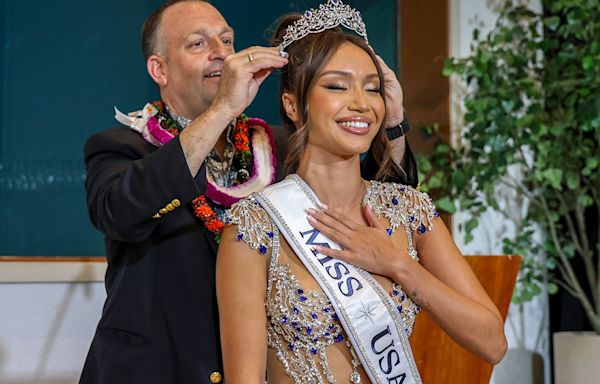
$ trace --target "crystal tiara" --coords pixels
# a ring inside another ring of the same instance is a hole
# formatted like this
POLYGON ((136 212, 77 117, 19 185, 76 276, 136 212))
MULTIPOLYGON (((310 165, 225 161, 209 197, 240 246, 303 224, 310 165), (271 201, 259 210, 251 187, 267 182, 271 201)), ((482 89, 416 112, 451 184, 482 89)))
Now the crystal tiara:
POLYGON ((361 16, 360 12, 339 0, 328 0, 326 4, 321 4, 318 9, 312 9, 305 11, 302 17, 288 26, 282 42, 279 46, 279 52, 282 57, 287 57, 288 55, 285 49, 295 41, 299 40, 311 33, 318 33, 328 29, 334 28, 340 25, 354 31, 368 42, 366 28, 361 16))

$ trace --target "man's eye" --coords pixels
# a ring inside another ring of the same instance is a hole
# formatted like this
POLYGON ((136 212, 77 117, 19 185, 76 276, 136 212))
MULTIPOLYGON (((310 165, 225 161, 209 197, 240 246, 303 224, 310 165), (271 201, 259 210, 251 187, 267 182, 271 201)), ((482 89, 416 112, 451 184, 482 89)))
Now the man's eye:
POLYGON ((222 40, 225 45, 233 45, 233 39, 224 39, 222 40))
POLYGON ((191 44, 192 47, 201 47, 205 46, 205 42, 202 40, 198 40, 200 41, 196 41, 191 44))

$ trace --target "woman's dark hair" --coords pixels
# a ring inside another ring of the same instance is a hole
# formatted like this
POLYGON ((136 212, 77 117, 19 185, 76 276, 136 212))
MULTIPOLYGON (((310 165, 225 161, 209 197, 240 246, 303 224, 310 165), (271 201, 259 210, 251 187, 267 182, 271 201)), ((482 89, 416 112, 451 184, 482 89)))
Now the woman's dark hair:
MULTIPOLYGON (((308 141, 308 95, 314 84, 316 77, 343 43, 352 43, 365 51, 371 58, 377 69, 380 81, 380 95, 384 96, 384 81, 382 71, 375 55, 364 39, 359 36, 345 33, 338 27, 314 34, 310 34, 294 42, 286 48, 289 58, 288 65, 281 70, 280 82, 280 113, 283 124, 288 128, 295 128, 294 124, 287 115, 281 99, 281 95, 285 92, 295 95, 299 115, 301 119, 301 124, 289 138, 288 154, 284 163, 288 171, 295 171, 308 141)), ((371 145, 370 151, 379 168, 374 178, 380 180, 393 178, 401 172, 392 160, 388 140, 383 128, 379 130, 371 145)), ((271 41, 271 46, 278 46, 282 41, 288 26, 300 18, 301 14, 290 14, 279 20, 271 41)))

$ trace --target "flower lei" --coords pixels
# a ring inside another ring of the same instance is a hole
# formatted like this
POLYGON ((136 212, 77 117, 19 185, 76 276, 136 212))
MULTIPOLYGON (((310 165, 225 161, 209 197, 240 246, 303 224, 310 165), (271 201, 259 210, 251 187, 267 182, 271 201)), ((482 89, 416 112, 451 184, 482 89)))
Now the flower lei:
MULTIPOLYGON (((252 165, 253 159, 250 142, 249 133, 248 117, 242 113, 237 119, 233 134, 234 148, 234 157, 232 167, 239 170, 244 169, 248 172, 239 172, 234 184, 239 184, 244 182, 249 176, 252 170, 252 165)), ((180 133, 181 129, 176 122, 166 111, 164 102, 160 101, 155 101, 149 104, 156 109, 157 113, 150 117, 147 124, 149 130, 152 135, 161 145, 167 142, 180 133), (158 127, 163 129, 155 129, 158 127)), ((201 220, 205 228, 214 234, 216 243, 220 244, 221 234, 225 224, 211 205, 208 198, 204 195, 200 195, 192 201, 192 205, 195 216, 201 220)))

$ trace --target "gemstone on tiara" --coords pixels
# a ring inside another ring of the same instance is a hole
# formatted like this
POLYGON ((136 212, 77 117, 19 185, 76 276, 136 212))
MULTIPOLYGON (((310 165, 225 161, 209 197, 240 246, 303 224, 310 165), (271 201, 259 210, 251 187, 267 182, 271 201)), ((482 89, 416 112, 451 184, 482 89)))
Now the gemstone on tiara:
POLYGON ((282 57, 287 57, 288 55, 285 49, 294 42, 301 39, 309 34, 315 33, 319 33, 327 29, 331 29, 341 25, 349 29, 354 31, 368 42, 366 28, 361 16, 360 12, 339 0, 328 0, 327 3, 319 5, 319 9, 310 9, 304 12, 303 16, 288 26, 282 42, 279 46, 279 52, 282 57))

